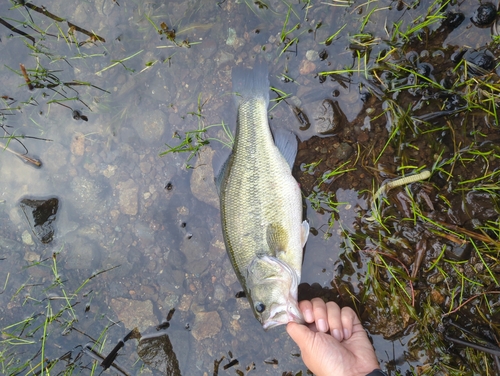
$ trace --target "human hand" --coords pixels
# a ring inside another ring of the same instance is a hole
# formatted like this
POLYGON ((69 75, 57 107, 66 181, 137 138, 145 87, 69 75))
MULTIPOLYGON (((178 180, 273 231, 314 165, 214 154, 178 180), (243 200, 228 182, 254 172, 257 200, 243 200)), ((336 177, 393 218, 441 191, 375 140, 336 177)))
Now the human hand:
POLYGON ((304 363, 315 375, 320 376, 326 375, 331 376, 351 376, 366 375, 379 367, 375 352, 361 323, 355 312, 349 307, 340 308, 334 301, 326 303, 321 299, 315 298, 310 301, 300 301, 299 306, 307 324, 303 325, 292 322, 288 323, 286 328, 289 335, 299 346, 304 363))

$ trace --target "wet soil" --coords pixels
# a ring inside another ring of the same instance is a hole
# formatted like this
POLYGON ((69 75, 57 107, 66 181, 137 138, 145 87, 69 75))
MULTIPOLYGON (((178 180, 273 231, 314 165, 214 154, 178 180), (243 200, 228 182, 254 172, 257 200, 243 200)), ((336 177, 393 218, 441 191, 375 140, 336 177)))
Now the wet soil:
MULTIPOLYGON (((468 98, 472 91, 478 93, 497 90, 500 79, 491 60, 500 53, 495 43, 476 50, 459 46, 442 47, 458 16, 451 12, 438 29, 413 39, 370 71, 372 79, 365 82, 358 95, 363 107, 356 119, 338 124, 332 117, 332 135, 312 137, 300 144, 294 171, 306 198, 319 202, 315 207, 322 212, 331 214, 330 229, 341 219, 335 204, 337 191, 356 190, 366 205, 355 208, 357 221, 346 226, 353 230, 342 233, 345 240, 338 265, 339 271, 332 283, 332 290, 311 286, 301 286, 299 297, 321 296, 343 302, 358 310, 372 334, 380 334, 387 338, 411 338, 408 352, 412 354, 425 346, 430 363, 437 360, 439 351, 449 351, 455 356, 448 363, 450 367, 464 368, 463 348, 459 346, 444 350, 450 342, 446 334, 461 335, 454 325, 462 325, 461 329, 485 336, 490 343, 498 345, 500 334, 498 322, 498 282, 500 278, 500 264, 498 260, 498 232, 487 224, 499 224, 500 202, 497 192, 500 173, 498 104, 486 105, 488 95, 479 95, 478 101, 486 106, 472 105, 468 98), (379 186, 397 177, 413 174, 423 169, 431 170, 432 175, 428 180, 392 189, 383 200, 379 208, 382 221, 373 223, 366 218, 372 214, 372 197, 379 186), (368 283, 355 287, 350 283, 353 270, 367 270, 368 283), (465 297, 479 297, 491 291, 490 298, 468 305, 465 297), (474 76, 475 87, 456 83, 466 81, 474 76), (439 336, 426 335, 431 327, 438 331, 439 336), (327 179, 336 169, 342 172, 327 179)), ((388 361, 388 370, 397 370, 397 364, 388 361)), ((418 372, 429 372, 423 366, 418 372)))

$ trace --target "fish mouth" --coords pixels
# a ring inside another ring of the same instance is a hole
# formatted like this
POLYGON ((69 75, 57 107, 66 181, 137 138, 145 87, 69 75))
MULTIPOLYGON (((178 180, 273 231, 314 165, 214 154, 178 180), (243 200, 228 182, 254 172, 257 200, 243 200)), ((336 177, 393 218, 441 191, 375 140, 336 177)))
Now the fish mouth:
POLYGON ((301 312, 295 299, 291 300, 291 299, 287 301, 286 308, 282 305, 276 308, 276 312, 273 312, 268 319, 264 322, 262 324, 264 331, 274 327, 287 324, 290 322, 295 322, 299 324, 304 324, 305 321, 301 312))

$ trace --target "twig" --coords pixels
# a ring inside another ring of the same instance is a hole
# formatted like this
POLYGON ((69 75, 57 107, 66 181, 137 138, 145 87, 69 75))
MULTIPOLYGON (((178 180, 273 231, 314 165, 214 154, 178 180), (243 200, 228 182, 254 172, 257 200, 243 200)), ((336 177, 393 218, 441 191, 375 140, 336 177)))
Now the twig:
POLYGON ((0 142, 0 147, 4 150, 8 151, 13 154, 24 160, 26 162, 32 163, 33 164, 37 167, 41 167, 42 166, 42 162, 39 160, 17 152, 11 149, 6 145, 0 142))
POLYGON ((20 63, 20 67, 21 71, 26 83, 27 84, 30 91, 31 91, 34 89, 33 84, 32 84, 28 74, 26 70, 24 65, 20 63))

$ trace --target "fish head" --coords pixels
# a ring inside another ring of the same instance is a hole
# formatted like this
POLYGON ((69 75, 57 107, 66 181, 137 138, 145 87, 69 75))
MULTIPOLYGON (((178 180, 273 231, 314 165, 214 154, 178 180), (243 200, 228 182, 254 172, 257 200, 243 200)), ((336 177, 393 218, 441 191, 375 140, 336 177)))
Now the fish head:
POLYGON ((276 258, 268 256, 261 256, 254 259, 250 264, 247 270, 246 286, 247 292, 247 297, 251 305, 255 316, 261 323, 265 330, 280 325, 285 325, 289 322, 305 323, 297 301, 299 277, 295 271, 286 263, 276 258))

